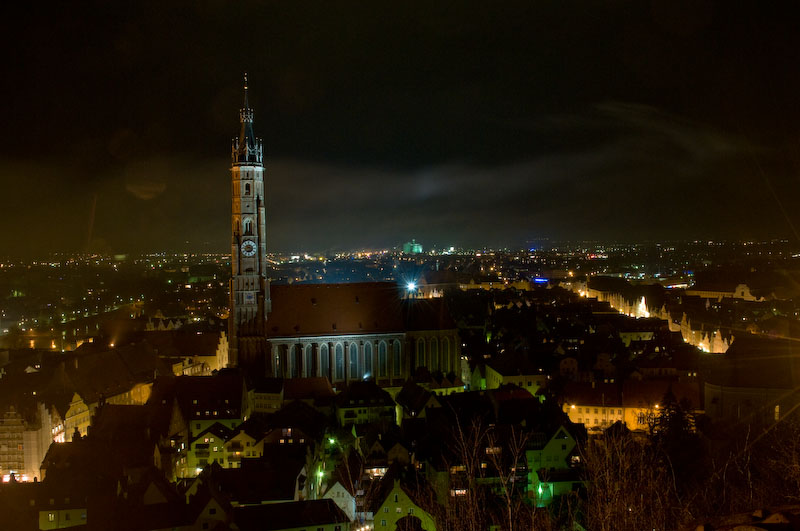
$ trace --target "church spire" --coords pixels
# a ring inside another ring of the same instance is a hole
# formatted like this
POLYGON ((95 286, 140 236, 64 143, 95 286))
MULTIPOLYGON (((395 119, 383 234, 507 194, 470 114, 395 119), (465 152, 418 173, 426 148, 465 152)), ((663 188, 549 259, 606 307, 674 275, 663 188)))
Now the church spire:
POLYGON ((244 74, 244 82, 243 86, 244 92, 244 109, 249 109, 248 96, 248 79, 246 71, 244 74))
POLYGON ((254 111, 249 107, 248 94, 248 76, 245 72, 243 85, 244 97, 244 104, 239 113, 241 127, 239 136, 232 143, 232 160, 234 164, 262 164, 263 144, 261 139, 255 137, 253 126, 254 111))

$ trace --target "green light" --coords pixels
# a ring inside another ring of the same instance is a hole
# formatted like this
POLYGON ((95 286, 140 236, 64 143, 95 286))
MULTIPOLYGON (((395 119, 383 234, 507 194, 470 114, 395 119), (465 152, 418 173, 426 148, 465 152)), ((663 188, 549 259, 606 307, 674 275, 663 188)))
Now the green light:
POLYGON ((328 438, 328 443, 332 445, 336 443, 336 440, 333 438, 328 438))

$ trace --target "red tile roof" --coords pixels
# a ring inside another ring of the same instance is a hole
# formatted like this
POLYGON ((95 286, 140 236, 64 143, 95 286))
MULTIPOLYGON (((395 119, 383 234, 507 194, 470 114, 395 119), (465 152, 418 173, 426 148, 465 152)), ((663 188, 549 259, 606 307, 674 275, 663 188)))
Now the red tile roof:
POLYGON ((303 337, 312 336, 399 333, 410 330, 455 330, 456 325, 442 299, 404 299, 404 290, 394 282, 365 282, 361 283, 271 285, 272 310, 267 321, 267 337, 303 337))
POLYGON ((383 282, 369 283, 278 285, 271 285, 272 311, 269 315, 267 325, 267 337, 295 337, 319 335, 339 335, 402 332, 404 328, 402 319, 400 291, 396 284, 383 282))

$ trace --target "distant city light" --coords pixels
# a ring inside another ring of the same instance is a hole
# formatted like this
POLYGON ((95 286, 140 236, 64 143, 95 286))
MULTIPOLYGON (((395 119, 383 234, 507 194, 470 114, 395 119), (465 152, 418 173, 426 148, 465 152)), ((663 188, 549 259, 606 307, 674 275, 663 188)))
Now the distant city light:
POLYGON ((412 291, 416 290, 417 286, 415 282, 412 281, 407 283, 406 287, 408 291, 412 291))

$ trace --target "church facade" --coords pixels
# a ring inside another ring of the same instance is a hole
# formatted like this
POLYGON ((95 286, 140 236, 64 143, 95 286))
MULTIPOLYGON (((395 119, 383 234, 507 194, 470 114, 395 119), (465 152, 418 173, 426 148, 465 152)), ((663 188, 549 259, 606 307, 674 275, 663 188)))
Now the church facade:
POLYGON ((450 316, 443 299, 418 299, 405 297, 404 288, 390 282, 271 285, 267 277, 266 258, 266 222, 263 153, 263 141, 254 135, 253 112, 247 100, 247 80, 245 76, 244 106, 240 111, 240 134, 232 143, 232 189, 230 310, 229 321, 230 367, 239 366, 281 378, 327 377, 336 388, 353 381, 372 379, 385 388, 399 386, 422 368, 431 374, 460 373, 460 342, 455 324, 450 316))

